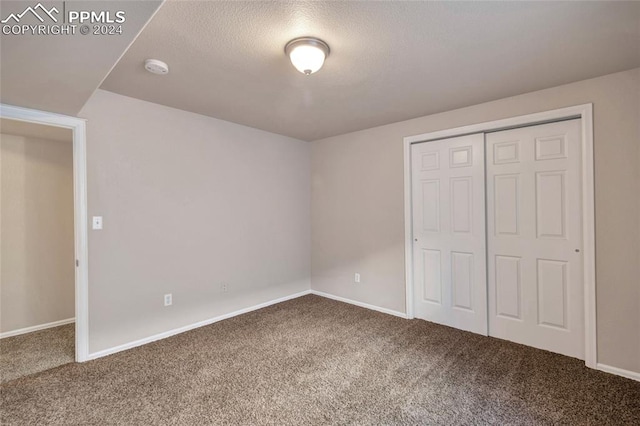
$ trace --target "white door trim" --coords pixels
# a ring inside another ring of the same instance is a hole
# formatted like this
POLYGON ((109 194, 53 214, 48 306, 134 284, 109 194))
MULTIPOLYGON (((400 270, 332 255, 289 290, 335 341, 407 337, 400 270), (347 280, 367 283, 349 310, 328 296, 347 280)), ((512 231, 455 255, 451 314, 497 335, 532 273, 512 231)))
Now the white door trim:
POLYGON ((0 117, 22 121, 65 128, 72 130, 73 142, 74 213, 75 255, 78 263, 75 269, 75 282, 76 354, 75 358, 77 362, 87 361, 88 351, 88 233, 86 149, 86 123, 84 119, 8 105, 0 104, 0 117))
POLYGON ((581 105, 487 122, 411 136, 404 138, 404 200, 405 222, 405 256, 406 312, 408 318, 413 318, 413 246, 411 184, 411 144, 476 133, 495 131, 580 117, 582 128, 582 197, 584 221, 583 226, 584 307, 585 323, 585 363, 587 367, 597 368, 596 298, 595 251, 594 159, 593 152, 593 105, 589 103, 581 105))

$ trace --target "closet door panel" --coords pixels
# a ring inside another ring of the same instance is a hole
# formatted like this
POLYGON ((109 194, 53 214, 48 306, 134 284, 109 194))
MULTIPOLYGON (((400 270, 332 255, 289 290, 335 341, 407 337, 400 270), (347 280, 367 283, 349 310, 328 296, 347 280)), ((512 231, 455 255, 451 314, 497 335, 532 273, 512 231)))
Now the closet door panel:
POLYGON ((581 134, 580 119, 490 133, 486 134, 487 166, 487 246, 489 321, 489 335, 579 358, 584 359, 584 316, 582 271, 581 134))
POLYGON ((479 134, 412 145, 412 178, 414 278, 414 311, 415 317, 486 335, 487 327, 485 214, 484 151, 484 136, 479 134))

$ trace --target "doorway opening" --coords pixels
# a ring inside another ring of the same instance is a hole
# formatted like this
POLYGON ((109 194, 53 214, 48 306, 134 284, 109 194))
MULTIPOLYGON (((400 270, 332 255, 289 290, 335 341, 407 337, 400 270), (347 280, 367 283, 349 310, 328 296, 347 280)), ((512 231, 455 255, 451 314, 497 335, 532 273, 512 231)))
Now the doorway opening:
POLYGON ((0 372, 2 383, 74 361, 83 362, 88 352, 87 309, 87 238, 85 122, 81 119, 0 104, 0 227, 1 231, 0 268, 0 372))
POLYGON ((0 378, 5 382, 74 361, 74 329, 75 317, 73 201, 73 169, 72 132, 68 129, 0 118, 0 232, 1 238, 0 297, 0 378))

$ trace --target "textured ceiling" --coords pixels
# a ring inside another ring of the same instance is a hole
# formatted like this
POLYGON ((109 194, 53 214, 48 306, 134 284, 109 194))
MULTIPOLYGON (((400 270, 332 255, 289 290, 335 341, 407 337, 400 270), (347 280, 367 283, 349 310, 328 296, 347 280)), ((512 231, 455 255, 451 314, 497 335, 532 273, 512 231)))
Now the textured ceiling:
POLYGON ((106 90, 306 140, 312 140, 470 105, 640 66, 640 2, 212 2, 189 2, 168 0, 164 4, 101 86, 106 90), (307 35, 320 37, 330 45, 331 53, 322 70, 312 76, 305 76, 294 69, 283 53, 284 44, 291 39, 307 35), (157 58, 169 63, 171 71, 168 76, 155 76, 144 71, 142 62, 147 58, 157 58))
POLYGON ((73 140, 72 130, 70 129, 54 126, 50 126, 10 119, 0 118, 0 133, 4 134, 51 140, 71 143, 73 140))
MULTIPOLYGON (((126 20, 122 25, 123 34, 119 35, 82 35, 78 33, 74 35, 0 35, 0 102, 8 104, 71 115, 76 115, 91 95, 98 87, 135 37, 160 5, 159 1, 41 1, 49 9, 55 6, 60 13, 53 15, 60 19, 63 10, 99 11, 104 10, 113 11, 124 10, 126 20)), ((22 13, 26 7, 37 5, 39 0, 19 1, 1 1, 0 6, 0 16, 4 19, 12 13, 22 13)), ((26 14, 19 24, 41 24, 34 16, 26 14)), ((44 25, 53 23, 45 15, 44 25)))

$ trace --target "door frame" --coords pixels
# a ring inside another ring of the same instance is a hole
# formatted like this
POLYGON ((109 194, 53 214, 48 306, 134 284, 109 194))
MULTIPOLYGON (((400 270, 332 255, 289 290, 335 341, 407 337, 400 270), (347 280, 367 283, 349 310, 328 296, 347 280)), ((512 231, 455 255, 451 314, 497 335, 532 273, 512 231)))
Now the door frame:
POLYGON ((404 137, 404 210, 405 232, 405 274, 406 312, 409 319, 414 318, 413 281, 413 258, 412 195, 411 144, 420 143, 478 133, 485 133, 578 118, 581 119, 582 142, 581 176, 582 180, 583 242, 584 311, 585 349, 585 365, 590 368, 597 368, 596 291, 595 258, 595 220, 593 130, 593 103, 580 105, 459 127, 404 137))
POLYGON ((87 193, 86 144, 86 120, 78 118, 3 104, 0 104, 0 117, 14 120, 71 129, 73 139, 73 171, 74 193, 74 243, 76 264, 75 271, 75 358, 76 362, 86 361, 88 357, 88 232, 87 193))

